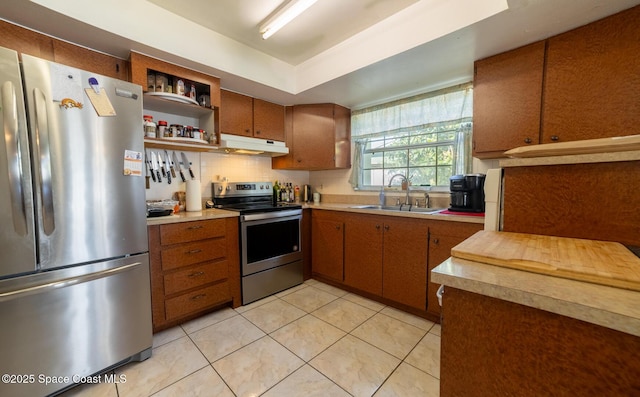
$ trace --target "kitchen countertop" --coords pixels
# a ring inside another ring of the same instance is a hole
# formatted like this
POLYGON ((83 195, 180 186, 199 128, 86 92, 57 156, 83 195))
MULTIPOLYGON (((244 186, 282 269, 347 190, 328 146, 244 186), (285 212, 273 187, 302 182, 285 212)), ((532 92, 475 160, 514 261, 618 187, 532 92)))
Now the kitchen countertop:
POLYGON ((457 258, 450 258, 434 269, 431 274, 433 282, 445 285, 445 295, 447 286, 496 298, 539 309, 613 329, 640 337, 640 293, 630 290, 556 277, 481 263, 457 258))
POLYGON ((218 209, 206 209, 201 211, 195 211, 191 212, 185 211, 170 215, 170 216, 147 218, 147 226, 183 222, 203 220, 216 219, 234 217, 238 217, 240 213, 233 211, 229 211, 218 209))
POLYGON ((344 211, 358 213, 381 215, 413 218, 418 219, 425 219, 449 221, 484 224, 484 216, 474 216, 451 214, 441 214, 439 213, 429 214, 417 212, 388 210, 375 209, 357 208, 352 207, 357 206, 359 204, 328 203, 321 203, 319 204, 313 204, 311 203, 303 205, 303 208, 317 209, 322 210, 344 211))
MULTIPOLYGON (((356 204, 329 203, 312 204, 312 203, 302 205, 303 209, 312 209, 342 211, 349 212, 381 215, 413 218, 472 223, 484 224, 484 217, 480 216, 471 216, 452 214, 427 214, 418 212, 386 210, 359 208, 353 208, 356 204)), ((206 209, 201 211, 187 212, 182 212, 168 216, 151 218, 147 218, 147 226, 183 222, 232 217, 238 217, 240 213, 233 211, 228 211, 220 209, 206 209)))

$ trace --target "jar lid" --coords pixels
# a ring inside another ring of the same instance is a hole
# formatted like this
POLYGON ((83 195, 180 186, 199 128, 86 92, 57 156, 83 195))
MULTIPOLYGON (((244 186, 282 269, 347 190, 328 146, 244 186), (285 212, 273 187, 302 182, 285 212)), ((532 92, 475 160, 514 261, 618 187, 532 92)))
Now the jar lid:
POLYGON ((143 118, 146 119, 153 119, 153 116, 149 115, 143 115, 143 118))
POLYGON ((167 126, 167 121, 161 120, 160 121, 159 119, 158 124, 163 126, 167 126))

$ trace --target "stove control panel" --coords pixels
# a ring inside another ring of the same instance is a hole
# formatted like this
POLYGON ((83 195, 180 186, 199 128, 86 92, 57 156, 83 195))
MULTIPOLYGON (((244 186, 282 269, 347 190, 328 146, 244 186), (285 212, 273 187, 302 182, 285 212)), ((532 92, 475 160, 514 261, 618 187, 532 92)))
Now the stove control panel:
POLYGON ((251 197, 256 196, 271 195, 272 185, 268 182, 221 182, 219 183, 214 183, 213 186, 214 197, 230 196, 243 197, 251 197))

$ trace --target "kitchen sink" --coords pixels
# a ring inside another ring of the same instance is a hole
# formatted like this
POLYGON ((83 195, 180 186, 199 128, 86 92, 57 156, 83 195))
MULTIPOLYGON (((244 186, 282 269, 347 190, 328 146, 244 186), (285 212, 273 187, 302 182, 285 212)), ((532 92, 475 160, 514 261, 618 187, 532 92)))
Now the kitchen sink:
POLYGON ((358 209, 385 210, 392 211, 412 212, 423 213, 436 213, 446 209, 447 208, 426 208, 409 205, 386 206, 374 205, 356 205, 349 208, 358 209))

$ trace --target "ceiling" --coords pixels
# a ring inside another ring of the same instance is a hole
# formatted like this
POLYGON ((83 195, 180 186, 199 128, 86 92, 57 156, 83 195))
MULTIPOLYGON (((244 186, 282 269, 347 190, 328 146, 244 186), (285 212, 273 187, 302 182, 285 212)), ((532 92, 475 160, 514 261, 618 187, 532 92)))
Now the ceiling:
POLYGON ((334 102, 351 108, 359 108, 472 80, 474 61, 555 35, 639 4, 638 0, 319 0, 308 10, 268 40, 261 39, 257 28, 286 0, 109 0, 67 0, 60 2, 45 0, 13 0, 0 2, 0 18, 81 45, 124 58, 133 50, 220 77, 222 87, 285 105, 304 103, 334 102))
POLYGON ((288 0, 190 0, 187 8, 184 1, 168 0, 149 0, 150 2, 218 33, 291 64, 296 65, 340 43, 354 35, 378 23, 419 0, 320 0, 269 39, 264 41, 259 33, 259 28, 269 16, 288 0))

